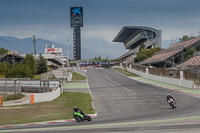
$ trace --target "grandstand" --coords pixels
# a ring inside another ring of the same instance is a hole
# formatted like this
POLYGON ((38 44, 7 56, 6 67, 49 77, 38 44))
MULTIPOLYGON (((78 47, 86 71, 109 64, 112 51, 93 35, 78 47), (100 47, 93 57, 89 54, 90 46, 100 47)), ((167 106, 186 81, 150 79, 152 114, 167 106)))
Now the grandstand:
POLYGON ((120 58, 123 62, 123 66, 125 63, 126 65, 135 63, 134 62, 134 59, 136 55, 137 52, 139 51, 141 44, 144 44, 147 49, 154 47, 161 47, 162 43, 162 39, 161 30, 157 30, 149 27, 139 26, 124 26, 116 36, 113 40, 113 42, 119 42, 124 43, 125 48, 129 50, 130 51, 126 53, 118 58, 119 60, 120 58))
MULTIPOLYGON (((62 48, 55 48, 53 43, 51 46, 50 44, 46 44, 45 51, 43 55, 42 55, 47 61, 47 65, 53 69, 56 69, 60 67, 64 67, 66 64, 67 57, 63 55, 62 48)), ((36 58, 39 59, 39 55, 36 55, 36 58)))
MULTIPOLYGON (((62 48, 54 48, 54 45, 48 45, 48 46, 46 45, 45 51, 42 55, 47 61, 47 65, 53 69, 56 69, 60 67, 64 67, 66 64, 67 57, 63 55, 62 48)), ((8 53, 1 55, 0 56, 0 62, 15 63, 23 63, 24 60, 26 55, 22 55, 17 52, 8 52, 8 53)), ((38 60, 39 60, 39 56, 40 56, 38 53, 36 56, 35 54, 35 59, 38 60)))
MULTIPOLYGON (((47 60, 47 65, 54 69, 56 69, 62 66, 63 66, 62 61, 60 58, 53 56, 55 55, 47 54, 49 55, 46 54, 41 55, 47 60)), ((37 55, 37 59, 39 59, 39 55, 37 55)))
POLYGON ((200 56, 195 56, 191 58, 177 66, 177 68, 184 68, 193 67, 200 66, 200 56))
POLYGON ((0 62, 15 63, 22 63, 24 59, 24 57, 20 55, 16 52, 7 52, 9 53, 0 56, 0 62))
POLYGON ((187 48, 192 47, 194 47, 200 43, 200 38, 198 37, 196 38, 194 38, 187 41, 177 43, 173 45, 167 49, 161 51, 156 53, 151 57, 139 63, 140 65, 144 65, 149 66, 149 65, 157 67, 175 67, 176 63, 179 63, 180 61, 179 59, 183 60, 183 55, 187 48))

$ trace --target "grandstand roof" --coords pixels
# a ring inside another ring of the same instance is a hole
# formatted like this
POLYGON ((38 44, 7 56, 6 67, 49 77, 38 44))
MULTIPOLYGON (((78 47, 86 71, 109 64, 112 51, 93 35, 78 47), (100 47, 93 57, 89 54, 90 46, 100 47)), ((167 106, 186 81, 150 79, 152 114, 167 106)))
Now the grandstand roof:
MULTIPOLYGON (((123 43, 126 49, 129 49, 129 52, 128 52, 118 58, 121 59, 126 58, 130 56, 130 57, 134 57, 131 55, 135 55, 139 51, 141 44, 144 44, 147 49, 151 48, 152 47, 161 47, 162 45, 162 34, 161 30, 157 30, 153 28, 142 26, 124 26, 116 36, 113 40, 113 42, 119 42, 123 43)), ((132 59, 131 62, 133 61, 132 59)))
POLYGON ((195 45, 200 43, 200 38, 196 38, 186 41, 178 43, 177 43, 173 45, 167 49, 159 52, 155 54, 151 57, 147 59, 144 61, 143 61, 139 63, 143 65, 148 64, 162 62, 163 62, 179 53, 183 51, 183 49, 188 47, 191 46, 195 45))
POLYGON ((143 29, 152 31, 156 33, 157 35, 158 33, 159 32, 155 29, 149 27, 139 26, 124 26, 113 40, 113 42, 123 42, 124 43, 130 36, 131 35, 134 33, 135 33, 139 30, 143 30, 143 29))
POLYGON ((184 62, 177 66, 177 67, 181 67, 194 66, 199 66, 200 64, 200 56, 197 56, 193 57, 184 62))
POLYGON ((152 63, 157 62, 162 62, 169 58, 169 57, 173 56, 182 50, 180 49, 178 49, 173 51, 167 52, 166 52, 159 54, 153 56, 149 58, 140 64, 152 63))

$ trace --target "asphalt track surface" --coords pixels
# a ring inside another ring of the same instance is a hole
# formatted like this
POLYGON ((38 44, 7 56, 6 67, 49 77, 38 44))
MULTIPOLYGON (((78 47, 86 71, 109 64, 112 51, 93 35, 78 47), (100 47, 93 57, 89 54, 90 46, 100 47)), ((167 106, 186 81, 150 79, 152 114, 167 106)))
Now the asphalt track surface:
POLYGON ((138 132, 136 133, 153 132, 178 132, 185 133, 193 132, 195 133, 200 132, 200 99, 195 97, 186 95, 182 93, 173 91, 136 81, 129 78, 113 70, 103 69, 98 70, 94 69, 87 69, 87 77, 89 86, 92 96, 94 104, 94 107, 97 113, 97 117, 94 118, 92 122, 85 122, 79 123, 75 122, 71 122, 55 124, 38 125, 0 129, 0 132, 18 132, 41 133, 64 133, 68 132, 77 133, 95 133, 99 133, 103 132, 109 133, 113 132, 121 133, 138 132), (169 93, 175 98, 178 108, 172 109, 168 104, 166 100, 166 94, 169 93))

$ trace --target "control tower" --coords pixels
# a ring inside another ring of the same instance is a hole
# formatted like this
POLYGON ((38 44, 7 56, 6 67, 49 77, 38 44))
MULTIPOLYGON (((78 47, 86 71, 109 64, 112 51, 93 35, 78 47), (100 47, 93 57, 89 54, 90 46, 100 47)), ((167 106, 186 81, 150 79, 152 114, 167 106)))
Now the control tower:
POLYGON ((81 28, 79 27, 83 27, 83 7, 70 7, 70 25, 73 29, 73 56, 74 60, 81 60, 81 28))

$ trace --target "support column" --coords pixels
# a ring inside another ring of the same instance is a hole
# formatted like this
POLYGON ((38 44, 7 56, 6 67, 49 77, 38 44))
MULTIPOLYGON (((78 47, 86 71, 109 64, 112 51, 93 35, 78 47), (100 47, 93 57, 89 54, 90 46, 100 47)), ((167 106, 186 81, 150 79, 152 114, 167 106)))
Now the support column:
POLYGON ((74 60, 81 60, 81 32, 80 27, 74 27, 73 30, 73 56, 74 60))

